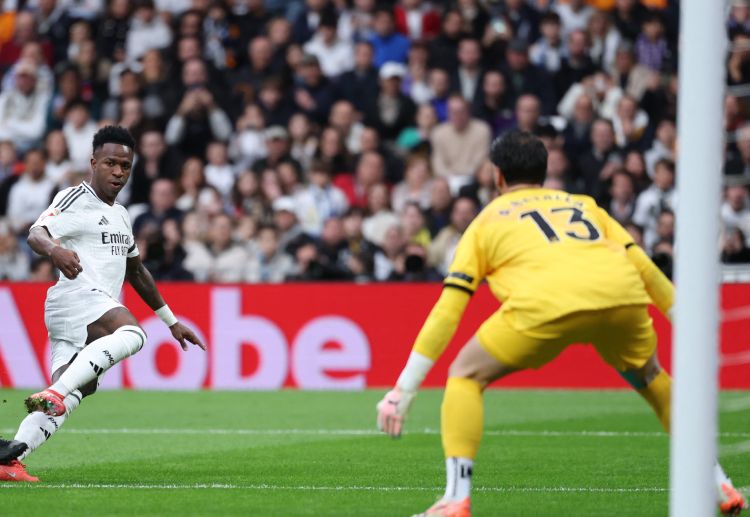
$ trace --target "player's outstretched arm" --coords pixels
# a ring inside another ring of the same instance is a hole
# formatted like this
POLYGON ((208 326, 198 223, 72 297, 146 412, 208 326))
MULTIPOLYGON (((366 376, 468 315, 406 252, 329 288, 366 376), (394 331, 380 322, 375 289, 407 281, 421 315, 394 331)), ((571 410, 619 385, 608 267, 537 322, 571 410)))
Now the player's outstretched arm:
POLYGON ((671 320, 671 311, 674 300, 674 287, 672 283, 639 246, 635 244, 629 233, 616 221, 600 208, 602 216, 606 222, 606 235, 612 241, 617 242, 625 247, 627 257, 639 272, 650 298, 660 311, 671 320))
POLYGON ((43 226, 35 226, 31 228, 27 241, 32 250, 41 256, 45 256, 50 258, 54 266, 58 268, 67 279, 75 279, 83 270, 78 256, 74 251, 65 249, 56 243, 51 237, 47 229, 43 226))
POLYGON ((162 320, 169 327, 172 334, 184 350, 188 349, 187 342, 193 343, 205 351, 207 349, 193 331, 178 321, 160 294, 151 274, 141 261, 140 256, 136 255, 127 259, 126 277, 137 293, 144 301, 162 320))
POLYGON ((378 413, 377 422, 379 429, 395 438, 400 436, 405 419, 419 387, 436 360, 438 359, 452 339, 471 296, 471 291, 448 283, 424 324, 416 340, 407 363, 398 379, 395 387, 389 391, 377 406, 378 413))

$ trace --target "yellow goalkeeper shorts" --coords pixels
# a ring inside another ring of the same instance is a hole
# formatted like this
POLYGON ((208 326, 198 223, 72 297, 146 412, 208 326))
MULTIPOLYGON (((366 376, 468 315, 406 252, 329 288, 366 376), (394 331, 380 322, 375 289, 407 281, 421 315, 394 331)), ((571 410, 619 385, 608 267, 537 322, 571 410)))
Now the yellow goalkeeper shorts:
POLYGON ((498 310, 483 323, 477 333, 477 338, 484 349, 504 365, 517 369, 538 368, 554 359, 569 345, 579 343, 593 345, 604 360, 619 371, 641 368, 656 351, 656 335, 651 318, 645 305, 634 305, 573 313, 531 329, 518 331, 511 326, 506 315, 502 310, 498 310))

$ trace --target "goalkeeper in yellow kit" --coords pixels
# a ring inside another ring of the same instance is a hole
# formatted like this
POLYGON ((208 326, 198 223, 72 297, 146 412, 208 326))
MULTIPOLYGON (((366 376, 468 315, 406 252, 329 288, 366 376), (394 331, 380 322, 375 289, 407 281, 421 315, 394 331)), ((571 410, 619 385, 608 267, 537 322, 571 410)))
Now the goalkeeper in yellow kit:
MULTIPOLYGON (((531 134, 513 131, 493 143, 491 154, 501 194, 474 219, 460 240, 441 295, 419 333, 409 359, 395 386, 378 405, 378 426, 393 437, 398 436, 419 385, 452 338, 473 292, 484 279, 496 298, 502 302, 501 308, 487 319, 451 364, 441 412, 441 435, 446 459, 447 483, 445 495, 421 516, 470 517, 470 496, 472 469, 482 435, 483 417, 482 391, 492 382, 518 370, 541 367, 574 343, 589 343, 651 405, 665 429, 669 432, 671 378, 659 365, 656 354, 656 335, 646 306, 652 302, 667 316, 673 304, 673 285, 633 241, 628 233, 589 197, 541 188, 547 169, 547 153, 541 141, 531 134)), ((721 511, 729 516, 739 513, 747 504, 717 463, 716 470, 717 493, 721 511)))

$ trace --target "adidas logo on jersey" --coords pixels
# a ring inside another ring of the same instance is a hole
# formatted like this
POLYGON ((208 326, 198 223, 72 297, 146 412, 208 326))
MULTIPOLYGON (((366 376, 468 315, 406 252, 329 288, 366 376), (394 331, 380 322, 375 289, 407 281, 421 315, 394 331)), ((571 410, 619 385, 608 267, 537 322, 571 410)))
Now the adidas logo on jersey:
POLYGON ((109 222, 105 216, 102 216, 102 217, 98 224, 101 225, 109 225, 109 222))

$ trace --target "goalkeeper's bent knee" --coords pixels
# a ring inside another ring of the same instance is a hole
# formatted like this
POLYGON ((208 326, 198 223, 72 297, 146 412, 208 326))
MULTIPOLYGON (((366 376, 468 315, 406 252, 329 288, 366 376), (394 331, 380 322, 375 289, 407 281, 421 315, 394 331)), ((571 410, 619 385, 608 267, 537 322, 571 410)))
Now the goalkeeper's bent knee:
POLYGON ((441 431, 444 451, 446 457, 475 458, 480 444, 483 424, 483 409, 482 388, 480 383, 472 379, 460 377, 450 377, 447 382, 441 412, 441 431))

